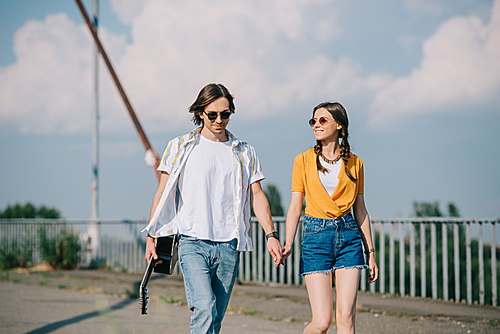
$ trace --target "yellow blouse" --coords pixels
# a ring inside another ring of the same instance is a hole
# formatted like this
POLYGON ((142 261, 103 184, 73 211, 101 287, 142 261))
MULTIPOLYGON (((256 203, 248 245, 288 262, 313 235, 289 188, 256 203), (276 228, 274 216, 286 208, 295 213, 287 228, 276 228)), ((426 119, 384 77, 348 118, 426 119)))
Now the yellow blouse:
POLYGON ((349 212, 356 199, 357 195, 364 193, 364 178, 363 163, 361 159, 351 152, 351 156, 348 161, 348 168, 351 174, 358 181, 354 182, 349 178, 345 172, 344 162, 342 160, 342 165, 338 177, 339 181, 331 197, 330 197, 319 179, 316 161, 316 155, 313 148, 308 150, 297 155, 294 161, 292 176, 292 192, 304 192, 306 204, 305 214, 312 217, 333 219, 340 217, 349 212))

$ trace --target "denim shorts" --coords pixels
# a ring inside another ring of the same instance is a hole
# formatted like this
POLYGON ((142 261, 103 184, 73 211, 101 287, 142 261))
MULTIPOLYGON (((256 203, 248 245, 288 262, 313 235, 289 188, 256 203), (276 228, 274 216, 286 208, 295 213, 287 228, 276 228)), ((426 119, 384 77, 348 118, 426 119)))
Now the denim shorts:
POLYGON ((326 219, 307 216, 305 217, 302 242, 299 276, 316 273, 328 273, 340 268, 344 268, 348 269, 353 268, 364 269, 369 267, 365 263, 361 235, 357 225, 351 213, 349 213, 341 217, 334 219, 326 219))

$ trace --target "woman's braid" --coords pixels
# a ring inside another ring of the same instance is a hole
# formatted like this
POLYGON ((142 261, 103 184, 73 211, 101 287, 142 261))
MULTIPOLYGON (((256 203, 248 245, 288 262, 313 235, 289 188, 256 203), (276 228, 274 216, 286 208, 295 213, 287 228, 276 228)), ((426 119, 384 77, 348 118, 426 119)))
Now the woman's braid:
POLYGON ((356 182, 356 180, 351 174, 348 168, 348 161, 350 157, 350 145, 348 141, 348 135, 349 137, 348 129, 342 125, 340 138, 342 138, 342 140, 340 144, 340 150, 339 154, 341 157, 344 163, 345 169, 345 171, 348 177, 354 182, 356 182))
POLYGON ((316 159, 317 169, 325 174, 328 173, 327 169, 321 165, 319 158, 322 153, 322 145, 321 141, 317 140, 316 143, 316 144, 314 147, 314 151, 316 154, 316 159))

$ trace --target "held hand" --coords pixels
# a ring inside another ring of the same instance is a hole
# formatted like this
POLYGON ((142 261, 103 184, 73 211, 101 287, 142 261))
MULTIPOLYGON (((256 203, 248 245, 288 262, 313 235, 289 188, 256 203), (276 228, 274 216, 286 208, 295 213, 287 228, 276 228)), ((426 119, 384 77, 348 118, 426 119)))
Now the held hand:
POLYGON ((285 260, 289 257, 292 251, 292 244, 285 244, 284 249, 283 247, 283 252, 282 263, 284 264, 285 260))
POLYGON ((367 278, 367 282, 370 283, 374 283, 378 278, 378 267, 376 263, 374 253, 370 253, 369 258, 368 264, 370 272, 370 274, 367 278))
POLYGON ((275 266, 278 267, 280 263, 282 263, 283 259, 282 258, 283 248, 281 244, 276 238, 272 237, 267 240, 267 248, 275 263, 275 266))
POLYGON ((148 235, 146 242, 145 259, 149 262, 151 258, 152 255, 155 260, 159 259, 158 258, 158 257, 155 250, 155 245, 154 238, 148 235))

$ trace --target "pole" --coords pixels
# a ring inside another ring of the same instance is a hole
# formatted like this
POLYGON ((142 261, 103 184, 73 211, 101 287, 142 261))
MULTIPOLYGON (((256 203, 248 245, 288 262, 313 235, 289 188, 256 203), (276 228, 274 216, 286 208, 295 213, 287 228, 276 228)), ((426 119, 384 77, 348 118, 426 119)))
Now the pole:
POLYGON ((159 157, 157 153, 155 153, 147 138, 137 117, 130 103, 109 59, 98 37, 96 28, 94 26, 91 22, 81 1, 82 0, 75 0, 88 27, 94 39, 96 45, 108 69, 119 92, 122 98, 132 120, 135 126, 141 140, 147 152, 149 152, 153 154, 155 158, 155 163, 153 167, 158 181, 159 181, 160 174, 156 170, 159 164, 159 157))
MULTIPOLYGON (((88 243, 89 247, 88 248, 88 266, 99 266, 100 250, 100 225, 98 221, 98 176, 99 154, 99 91, 98 68, 98 61, 99 51, 96 45, 94 47, 94 119, 93 144, 92 167, 92 187, 91 210, 91 218, 88 224, 88 229, 87 229, 89 238, 88 243)), ((94 24, 96 35, 98 31, 99 11, 99 0, 94 0, 94 24)))
MULTIPOLYGON (((99 154, 99 91, 98 68, 98 60, 99 52, 96 46, 94 49, 94 121, 93 146, 92 173, 92 206, 91 219, 98 219, 98 176, 99 154)), ((98 28, 99 8, 99 0, 94 0, 94 25, 97 33, 98 28)))

